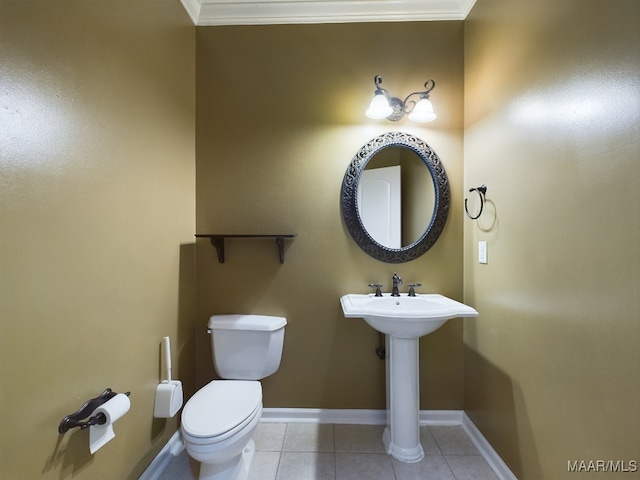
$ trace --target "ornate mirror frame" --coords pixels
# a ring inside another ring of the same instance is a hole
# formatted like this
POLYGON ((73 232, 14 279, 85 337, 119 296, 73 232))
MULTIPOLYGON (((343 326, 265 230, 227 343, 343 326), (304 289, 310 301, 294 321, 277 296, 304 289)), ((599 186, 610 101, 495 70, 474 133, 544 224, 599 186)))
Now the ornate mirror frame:
POLYGON ((433 246, 441 234, 447 221, 450 204, 450 191, 448 177, 440 159, 427 143, 413 135, 400 132, 388 132, 374 138, 368 142, 356 153, 345 173, 341 191, 341 211, 347 228, 356 243, 362 250, 375 259, 388 263, 404 263, 415 259, 422 255, 433 246), (398 146, 408 148, 418 154, 428 168, 434 181, 435 203, 433 214, 425 231, 420 238, 410 245, 400 248, 389 248, 374 240, 365 228, 358 211, 357 200, 357 195, 361 174, 372 157, 381 150, 391 146, 398 146))

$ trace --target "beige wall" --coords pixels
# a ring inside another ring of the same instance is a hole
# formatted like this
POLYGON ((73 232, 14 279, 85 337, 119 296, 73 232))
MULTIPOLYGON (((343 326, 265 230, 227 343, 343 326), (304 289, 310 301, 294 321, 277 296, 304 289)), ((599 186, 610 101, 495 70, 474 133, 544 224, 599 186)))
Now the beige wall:
MULTIPOLYGON (((384 363, 374 355, 379 336, 360 319, 344 319, 339 303, 341 294, 368 291, 367 283, 383 282, 388 292, 394 270, 408 282, 420 281, 425 292, 438 292, 462 299, 462 99, 463 91, 462 22, 430 23, 228 27, 197 28, 197 229, 199 233, 292 233, 298 236, 286 245, 285 264, 279 264, 274 241, 227 240, 225 264, 218 264, 215 249, 204 239, 197 242, 198 314, 198 384, 212 379, 211 349, 205 328, 209 315, 217 313, 244 313, 284 315, 288 320, 282 364, 278 372, 263 382, 265 407, 384 408, 384 363), (440 241, 423 257, 404 265, 385 264, 369 257, 353 242, 341 220, 339 196, 344 173, 356 151, 372 137, 389 130, 409 130, 424 139, 440 156, 450 177, 453 203, 449 220, 440 241), (370 121, 363 115, 374 92, 373 77, 382 74, 385 86, 398 96, 417 90, 432 76, 438 83, 431 97, 440 116, 436 122, 421 127, 406 120, 395 123, 370 121)), ((422 407, 428 409, 462 409, 462 323, 455 320, 421 342, 422 407)))
POLYGON ((487 183, 489 207, 479 223, 465 222, 465 299, 480 311, 480 320, 465 323, 465 410, 520 479, 613 478, 640 478, 640 472, 621 474, 568 473, 568 460, 640 460, 639 376, 640 246, 640 179, 638 114, 640 105, 640 3, 633 1, 527 1, 480 0, 465 23, 465 188, 487 183), (477 240, 488 240, 489 263, 481 266, 475 261, 477 240))
POLYGON ((638 7, 636 2, 479 0, 467 22, 193 28, 177 1, 148 2, 0 1, 2 75, 0 79, 0 226, 0 330, 0 452, 3 478, 137 478, 178 425, 176 421, 152 420, 153 395, 159 376, 159 342, 165 334, 174 338, 174 366, 185 383, 187 396, 213 376, 205 321, 213 313, 245 312, 284 315, 289 321, 281 370, 263 382, 267 407, 384 408, 384 364, 374 355, 378 335, 361 320, 343 318, 337 299, 346 292, 365 292, 367 282, 382 281, 388 290, 393 271, 432 290, 462 300, 464 256, 464 298, 480 310, 481 319, 465 322, 456 320, 421 341, 422 409, 465 409, 520 479, 566 479, 567 461, 586 459, 638 460, 638 296, 640 264, 638 133, 638 7), (372 136, 393 129, 409 131, 424 139, 440 154, 451 181, 453 205, 442 239, 424 257, 404 265, 387 265, 367 257, 349 237, 339 214, 339 185, 352 155, 372 136), (59 420, 106 387, 132 391, 132 409, 116 426, 116 439, 90 457, 87 431, 57 435, 59 420), (372 95, 374 74, 383 74, 385 87, 400 95, 416 90, 431 76, 438 82, 432 98, 440 118, 427 126, 370 122, 362 114, 372 95), (273 240, 228 240, 225 265, 205 239, 191 245, 194 233, 296 233, 280 265, 273 240), (478 224, 464 218, 462 201, 469 187, 488 184, 488 211, 478 224), (475 263, 477 240, 489 242, 489 265, 475 263), (198 306, 193 313, 193 257, 197 256, 198 306), (197 195, 194 191, 194 154, 197 158, 197 195), (194 123, 196 79, 198 107, 194 123))
POLYGON ((0 1, 0 417, 0 476, 6 479, 65 478, 92 479, 136 479, 178 426, 176 420, 153 420, 154 391, 159 378, 159 344, 165 334, 174 339, 174 367, 192 393, 194 382, 192 323, 195 189, 194 131, 195 115, 195 31, 178 1, 73 1, 57 2, 43 1, 0 1), (91 457, 89 453, 89 432, 77 429, 58 435, 58 422, 108 386, 117 391, 131 391, 131 409, 115 426, 116 437, 91 457))

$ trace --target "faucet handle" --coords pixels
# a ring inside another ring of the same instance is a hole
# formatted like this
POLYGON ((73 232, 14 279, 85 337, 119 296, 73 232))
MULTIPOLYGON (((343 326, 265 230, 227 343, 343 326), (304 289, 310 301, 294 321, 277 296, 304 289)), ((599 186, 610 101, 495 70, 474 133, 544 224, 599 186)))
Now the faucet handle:
POLYGON ((375 296, 378 297, 382 297, 381 289, 382 285, 383 284, 375 283, 371 283, 367 285, 372 288, 376 288, 375 296))
POLYGON ((420 287, 423 285, 420 283, 412 283, 410 284, 409 285, 410 289, 409 290, 409 294, 407 294, 411 297, 415 297, 416 295, 414 287, 420 287))

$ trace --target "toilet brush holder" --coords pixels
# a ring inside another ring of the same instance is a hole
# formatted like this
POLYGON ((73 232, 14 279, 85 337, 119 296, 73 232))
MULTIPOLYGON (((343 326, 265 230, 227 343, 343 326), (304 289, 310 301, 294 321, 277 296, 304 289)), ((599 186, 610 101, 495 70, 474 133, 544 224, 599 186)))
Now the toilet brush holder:
POLYGON ((163 381, 157 386, 154 407, 154 417, 159 418, 169 418, 174 416, 182 406, 183 402, 183 390, 181 381, 171 379, 171 354, 169 337, 164 337, 164 341, 165 359, 167 371, 167 379, 163 381))
POLYGON ((174 416, 182 406, 183 402, 183 391, 181 381, 177 380, 165 380, 157 386, 154 407, 154 417, 159 418, 169 418, 174 416))

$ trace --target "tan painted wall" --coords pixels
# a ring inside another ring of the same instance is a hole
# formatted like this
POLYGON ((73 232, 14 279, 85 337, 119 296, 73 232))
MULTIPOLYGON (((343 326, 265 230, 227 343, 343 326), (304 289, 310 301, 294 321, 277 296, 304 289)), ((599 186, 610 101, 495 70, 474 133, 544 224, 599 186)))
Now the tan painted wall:
POLYGON ((194 299, 195 161, 195 30, 178 1, 74 1, 58 2, 42 1, 0 1, 0 404, 0 477, 6 479, 63 478, 92 479, 136 479, 174 432, 178 422, 152 419, 155 388, 160 377, 159 348, 162 336, 171 335, 174 342, 174 367, 191 393, 194 383, 192 320, 194 299), (91 457, 87 431, 73 430, 64 435, 57 434, 58 422, 108 386, 117 391, 131 391, 131 411, 115 424, 116 437, 91 457))
POLYGON ((393 270, 431 290, 462 299, 462 232, 465 225, 465 298, 481 312, 481 320, 465 322, 464 344, 461 321, 452 322, 421 342, 422 409, 465 409, 521 480, 566 478, 567 461, 586 459, 638 460, 638 332, 638 181, 638 7, 634 1, 576 1, 515 2, 480 0, 465 25, 465 187, 489 184, 489 210, 479 226, 463 218, 462 143, 463 73, 462 23, 197 28, 196 36, 178 2, 133 2, 64 2, 64 8, 46 1, 0 2, 2 40, 0 189, 1 263, 0 409, 3 428, 0 464, 6 478, 136 478, 178 425, 151 418, 161 336, 173 336, 177 367, 189 393, 213 376, 205 324, 211 313, 242 312, 286 315, 289 321, 281 370, 264 382, 266 407, 383 408, 384 365, 373 355, 378 336, 361 321, 343 319, 337 298, 344 293, 366 291, 366 283, 382 280, 388 286, 393 270), (339 215, 339 190, 345 169, 356 150, 371 137, 391 129, 411 131, 425 139, 442 157, 451 181, 453 203, 449 223, 436 247, 419 260, 395 267, 370 259, 351 241, 339 215), (88 455, 86 431, 57 436, 59 419, 107 386, 132 392, 132 410, 116 426, 117 438, 92 457, 88 455), (429 126, 377 123, 363 117, 378 72, 392 93, 407 94, 433 76, 438 84, 432 98, 440 118, 429 126), (273 241, 228 240, 227 263, 220 265, 206 239, 191 247, 194 224, 194 46, 197 42, 197 231, 202 232, 291 232, 299 235, 287 245, 285 265, 279 265, 273 241), (195 367, 191 318, 193 253, 197 258, 198 295, 195 367), (477 265, 475 246, 478 240, 489 240, 489 265, 477 265), (65 348, 70 339, 91 339, 65 348))
POLYGON ((480 311, 480 320, 465 323, 465 410, 520 479, 615 478, 640 478, 640 471, 623 474, 568 473, 568 461, 593 460, 640 461, 639 363, 640 208, 640 135, 638 127, 640 104, 640 3, 633 1, 527 1, 480 0, 465 23, 465 188, 487 183, 490 203, 481 223, 465 222, 465 299, 480 311), (488 240, 489 263, 481 266, 475 261, 477 240, 488 240))
MULTIPOLYGON (((384 408, 384 363, 375 356, 378 334, 359 319, 344 319, 339 303, 341 294, 368 291, 367 283, 384 282, 387 292, 395 269, 407 282, 421 281, 425 292, 437 292, 462 299, 462 162, 463 26, 462 22, 432 23, 226 27, 197 28, 197 229, 199 233, 295 233, 298 237, 287 243, 285 263, 279 264, 274 241, 227 240, 226 263, 218 264, 214 248, 204 239, 197 242, 198 314, 198 384, 207 383, 213 376, 210 343, 204 329, 209 315, 217 313, 244 313, 284 315, 288 320, 281 370, 263 381, 265 407, 384 408), (384 264, 369 257, 354 244, 341 219, 339 196, 345 170, 359 147, 378 134, 392 130, 411 131, 425 140, 439 153, 450 177, 453 203, 448 224, 438 244, 421 258, 404 265, 384 264), (403 96, 420 88, 430 76, 438 82, 431 99, 440 116, 436 122, 422 127, 405 120, 398 123, 370 121, 363 115, 374 92, 374 75, 381 74, 392 93, 403 96)), ((422 407, 429 409, 462 409, 462 323, 455 320, 421 342, 422 407)))

